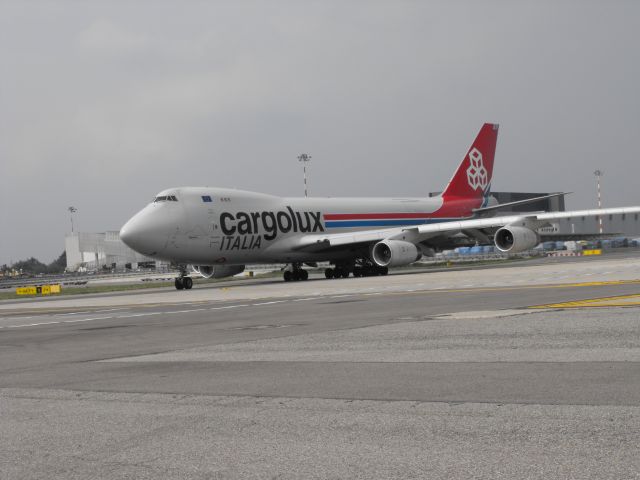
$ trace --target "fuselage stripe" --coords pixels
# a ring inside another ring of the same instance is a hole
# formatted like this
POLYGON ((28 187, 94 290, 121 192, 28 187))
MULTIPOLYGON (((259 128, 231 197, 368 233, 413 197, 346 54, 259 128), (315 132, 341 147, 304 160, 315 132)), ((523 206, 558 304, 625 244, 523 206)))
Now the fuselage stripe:
POLYGON ((465 218, 447 218, 427 219, 424 218, 420 219, 381 220, 365 220, 343 221, 325 221, 325 228, 344 228, 365 227, 388 226, 420 225, 424 224, 454 221, 462 220, 465 218))
POLYGON ((363 220, 386 219, 423 219, 432 216, 435 212, 429 213, 365 213, 343 214, 324 214, 324 219, 329 221, 336 220, 363 220))

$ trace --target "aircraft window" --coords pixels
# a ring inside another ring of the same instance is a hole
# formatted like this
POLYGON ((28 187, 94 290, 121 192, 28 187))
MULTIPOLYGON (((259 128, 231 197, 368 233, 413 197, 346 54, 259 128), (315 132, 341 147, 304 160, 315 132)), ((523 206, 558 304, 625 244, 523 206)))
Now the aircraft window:
POLYGON ((155 198, 154 202, 160 202, 165 201, 167 200, 167 196, 159 196, 155 198))
POLYGON ((169 201, 178 201, 175 195, 172 195, 167 197, 169 201))

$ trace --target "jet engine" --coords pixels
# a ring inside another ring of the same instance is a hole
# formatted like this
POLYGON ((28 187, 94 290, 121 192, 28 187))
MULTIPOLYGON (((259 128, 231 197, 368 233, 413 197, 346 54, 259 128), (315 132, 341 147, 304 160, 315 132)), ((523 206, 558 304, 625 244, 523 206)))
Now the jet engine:
POLYGON ((497 248, 503 252, 516 253, 525 251, 533 248, 540 242, 540 238, 536 232, 526 227, 516 226, 506 226, 499 229, 495 234, 494 241, 497 248))
POLYGON ((416 261, 422 257, 422 253, 415 244, 409 242, 398 240, 384 240, 375 244, 371 251, 371 257, 374 263, 380 267, 393 267, 407 265, 416 261))
POLYGON ((235 275, 244 271, 245 267, 244 265, 218 265, 214 266, 210 265, 198 265, 200 266, 193 265, 192 270, 196 273, 206 278, 223 278, 235 275))

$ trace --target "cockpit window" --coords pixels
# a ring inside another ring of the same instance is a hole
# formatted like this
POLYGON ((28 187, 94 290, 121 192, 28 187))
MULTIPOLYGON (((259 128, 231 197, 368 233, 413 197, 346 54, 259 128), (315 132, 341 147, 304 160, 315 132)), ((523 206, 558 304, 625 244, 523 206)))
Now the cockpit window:
POLYGON ((178 201, 177 197, 175 195, 172 195, 168 196, 159 196, 155 197, 154 202, 154 203, 158 202, 171 201, 178 201))

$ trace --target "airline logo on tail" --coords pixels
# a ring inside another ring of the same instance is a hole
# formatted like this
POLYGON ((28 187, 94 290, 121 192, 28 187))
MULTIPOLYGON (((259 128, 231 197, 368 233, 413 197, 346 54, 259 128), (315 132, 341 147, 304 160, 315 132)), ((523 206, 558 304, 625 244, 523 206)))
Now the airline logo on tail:
POLYGON ((443 199, 473 199, 480 202, 489 192, 493 170, 498 131, 498 124, 485 123, 482 127, 467 153, 442 194, 443 199))
POLYGON ((470 166, 467 170, 467 179, 470 187, 475 190, 481 189, 483 192, 489 184, 488 172, 483 163, 483 157, 481 152, 477 148, 473 148, 469 153, 470 166))

